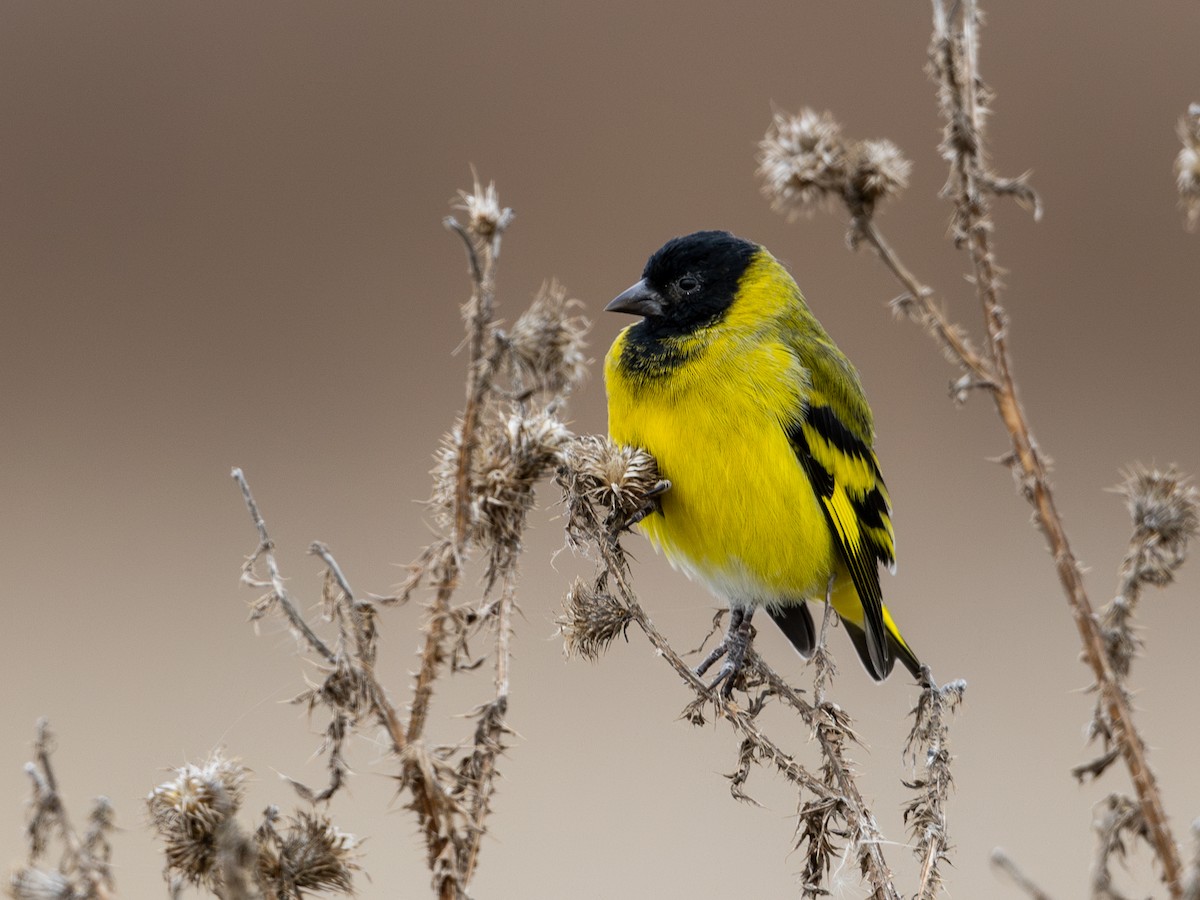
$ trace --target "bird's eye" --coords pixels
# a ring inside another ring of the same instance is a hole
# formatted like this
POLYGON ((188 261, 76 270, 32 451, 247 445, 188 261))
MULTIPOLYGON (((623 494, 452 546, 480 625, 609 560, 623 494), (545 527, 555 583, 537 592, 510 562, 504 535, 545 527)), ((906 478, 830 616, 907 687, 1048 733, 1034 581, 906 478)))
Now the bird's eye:
POLYGON ((676 284, 680 291, 684 293, 692 293, 700 287, 700 280, 696 277, 692 275, 686 275, 677 280, 676 284))

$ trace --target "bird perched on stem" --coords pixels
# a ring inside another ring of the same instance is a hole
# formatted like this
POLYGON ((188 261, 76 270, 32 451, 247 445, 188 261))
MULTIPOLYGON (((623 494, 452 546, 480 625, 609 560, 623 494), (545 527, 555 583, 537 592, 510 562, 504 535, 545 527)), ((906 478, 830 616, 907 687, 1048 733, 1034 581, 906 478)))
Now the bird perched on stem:
POLYGON ((727 601, 732 612, 724 640, 696 670, 701 675, 724 655, 725 661, 714 681, 729 696, 752 639, 751 617, 763 606, 802 656, 810 656, 818 638, 806 600, 828 601, 844 623, 862 663, 875 680, 887 678, 897 658, 917 678, 921 667, 882 601, 878 564, 894 567, 894 538, 889 499, 873 448, 873 420, 857 372, 814 317, 791 275, 765 248, 722 231, 703 231, 672 239, 650 257, 640 280, 609 303, 605 309, 643 317, 620 332, 605 360, 610 435, 617 443, 643 448, 656 458, 661 476, 670 485, 647 510, 640 526, 674 565, 727 601))

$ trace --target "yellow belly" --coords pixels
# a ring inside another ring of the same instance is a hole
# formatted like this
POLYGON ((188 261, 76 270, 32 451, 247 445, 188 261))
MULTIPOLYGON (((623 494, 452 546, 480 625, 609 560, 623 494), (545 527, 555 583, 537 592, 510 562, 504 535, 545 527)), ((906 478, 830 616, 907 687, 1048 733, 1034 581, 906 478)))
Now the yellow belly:
POLYGON ((613 354, 619 352, 619 339, 606 363, 610 434, 616 442, 641 447, 657 457, 662 477, 671 480, 672 488, 662 498, 662 513, 647 516, 641 527, 674 565, 703 582, 716 594, 735 603, 750 604, 823 596, 836 559, 832 538, 821 507, 786 435, 786 411, 798 410, 804 373, 783 346, 768 344, 721 359, 712 354, 665 380, 639 384, 616 371, 613 354))

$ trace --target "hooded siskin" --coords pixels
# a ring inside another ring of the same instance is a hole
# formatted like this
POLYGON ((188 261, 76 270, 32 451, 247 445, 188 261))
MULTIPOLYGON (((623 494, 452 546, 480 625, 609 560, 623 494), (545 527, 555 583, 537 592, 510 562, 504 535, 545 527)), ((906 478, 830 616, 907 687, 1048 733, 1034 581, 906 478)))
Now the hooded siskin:
POLYGON ((675 566, 703 583, 734 610, 730 629, 763 605, 802 655, 810 656, 817 638, 806 600, 830 599, 868 672, 878 681, 887 677, 898 657, 916 678, 921 667, 882 602, 878 565, 894 568, 894 536, 888 495, 873 448, 873 420, 857 372, 812 314, 793 278, 765 248, 721 231, 703 231, 671 240, 649 258, 640 281, 611 302, 606 309, 644 317, 619 333, 605 360, 610 436, 618 443, 644 448, 657 459, 661 476, 672 484, 640 526, 675 566))

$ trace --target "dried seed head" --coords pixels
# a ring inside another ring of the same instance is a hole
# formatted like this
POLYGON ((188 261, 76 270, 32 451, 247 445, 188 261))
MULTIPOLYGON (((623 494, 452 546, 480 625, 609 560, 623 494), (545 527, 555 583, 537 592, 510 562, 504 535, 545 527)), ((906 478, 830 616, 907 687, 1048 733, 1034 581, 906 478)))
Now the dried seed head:
MULTIPOLYGON (((469 522, 466 538, 493 547, 512 544, 519 539, 524 517, 534 500, 533 485, 561 461, 560 449, 571 434, 558 418, 548 411, 532 414, 513 413, 501 424, 492 423, 480 431, 480 445, 471 456, 469 522)), ((455 430, 445 436, 434 467, 434 491, 430 503, 439 527, 448 528, 453 524, 462 427, 456 424, 455 430)))
POLYGON ((306 690, 292 699, 292 703, 306 705, 310 714, 320 705, 326 705, 330 710, 344 714, 350 721, 359 722, 372 710, 371 686, 365 673, 343 656, 339 656, 335 664, 325 669, 326 675, 320 684, 314 684, 306 690))
POLYGON ((563 613, 556 621, 564 640, 564 654, 569 657, 575 655, 591 661, 596 661, 614 639, 624 635, 632 619, 630 612, 608 593, 597 589, 581 578, 576 578, 563 600, 563 613))
POLYGON ((459 191, 460 202, 454 207, 465 212, 468 218, 467 229, 471 235, 480 240, 489 241, 507 228, 515 216, 511 208, 501 207, 494 182, 490 182, 485 189, 476 177, 472 192, 459 191))
POLYGON ((488 580, 490 584, 500 570, 512 564, 522 549, 521 540, 527 514, 535 502, 535 484, 560 464, 560 449, 571 434, 559 419, 545 411, 528 416, 514 413, 502 426, 491 431, 489 441, 476 455, 477 470, 472 499, 479 530, 478 539, 489 551, 488 580))
POLYGON ((883 139, 863 141, 856 145, 850 154, 849 178, 854 196, 870 209, 883 199, 894 196, 907 187, 912 165, 893 142, 883 139))
POLYGON ((287 829, 280 835, 273 823, 258 832, 259 847, 258 874, 263 883, 274 888, 275 895, 281 897, 299 897, 309 891, 329 891, 346 894, 353 894, 353 872, 359 869, 356 852, 358 843, 354 836, 342 831, 327 817, 302 811, 294 818, 289 819, 287 829))
POLYGON ((805 107, 798 115, 776 113, 760 145, 758 174, 763 180, 762 190, 774 210, 793 220, 802 214, 809 215, 833 198, 842 196, 847 185, 847 153, 840 126, 828 112, 818 113, 805 107))
POLYGON ((247 770, 236 762, 215 755, 203 766, 187 765, 176 770, 174 778, 156 787, 147 798, 152 823, 165 845, 168 873, 194 884, 211 884, 217 856, 219 831, 224 824, 234 816, 244 796, 247 770))
POLYGON ((1200 103, 1194 103, 1189 106, 1187 114, 1180 119, 1178 125, 1178 133, 1183 146, 1176 157, 1175 168, 1178 191, 1180 195, 1180 203, 1185 212, 1187 228, 1194 231, 1200 219, 1200 103))
POLYGON ((659 484, 657 464, 653 457, 641 449, 619 446, 606 436, 584 435, 570 442, 563 450, 564 465, 559 470, 557 480, 563 490, 567 513, 566 535, 569 543, 575 548, 585 552, 592 542, 603 539, 616 529, 622 527, 636 514, 645 509, 659 484))
POLYGON ((565 288, 553 281, 542 287, 532 304, 516 321, 507 336, 507 347, 515 386, 518 390, 533 389, 553 395, 564 395, 581 382, 586 372, 588 361, 584 353, 584 339, 590 324, 585 317, 570 315, 583 305, 577 300, 568 298, 565 288))
POLYGON ((1125 481, 1117 490, 1125 496, 1134 526, 1134 534, 1124 564, 1123 574, 1137 584, 1167 585, 1173 580, 1174 572, 1186 558, 1189 540, 1196 535, 1200 524, 1200 496, 1189 480, 1172 467, 1165 472, 1134 466, 1126 474, 1125 481))
POLYGON ((17 900, 73 900, 77 895, 74 887, 65 875, 59 872, 47 871, 39 868, 27 866, 18 869, 12 874, 9 887, 10 895, 17 900))

